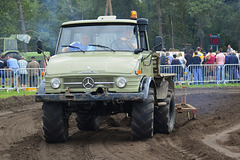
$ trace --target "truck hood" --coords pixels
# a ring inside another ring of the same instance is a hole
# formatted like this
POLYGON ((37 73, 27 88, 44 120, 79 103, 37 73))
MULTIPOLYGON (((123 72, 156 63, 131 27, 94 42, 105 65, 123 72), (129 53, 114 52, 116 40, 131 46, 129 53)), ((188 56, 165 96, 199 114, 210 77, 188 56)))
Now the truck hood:
POLYGON ((138 64, 138 59, 140 59, 139 55, 138 55, 131 53, 97 53, 91 53, 87 52, 85 53, 70 53, 60 54, 52 57, 49 62, 47 68, 47 73, 48 75, 63 74, 107 74, 105 73, 114 74, 114 73, 121 74, 129 74, 134 73, 136 68, 138 64))

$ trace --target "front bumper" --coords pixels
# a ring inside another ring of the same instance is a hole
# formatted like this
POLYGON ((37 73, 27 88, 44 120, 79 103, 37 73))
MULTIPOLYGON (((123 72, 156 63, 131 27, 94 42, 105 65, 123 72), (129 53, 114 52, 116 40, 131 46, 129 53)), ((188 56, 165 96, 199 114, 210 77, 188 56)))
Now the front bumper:
POLYGON ((69 101, 67 102, 76 101, 116 101, 141 101, 145 99, 145 95, 144 92, 139 92, 141 93, 104 93, 100 95, 93 95, 89 93, 85 93, 67 94, 39 94, 35 95, 35 101, 38 102, 58 102, 65 101, 63 102, 69 101))

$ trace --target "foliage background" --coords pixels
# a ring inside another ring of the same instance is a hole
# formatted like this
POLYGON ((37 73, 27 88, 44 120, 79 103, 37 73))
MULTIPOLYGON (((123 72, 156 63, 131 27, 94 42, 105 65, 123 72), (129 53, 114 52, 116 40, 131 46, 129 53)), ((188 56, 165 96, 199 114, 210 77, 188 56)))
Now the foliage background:
MULTIPOLYGON (((111 0, 112 4, 113 14, 117 16, 117 18, 129 18, 131 10, 136 10, 138 13, 138 17, 149 18, 148 32, 150 40, 150 46, 153 46, 154 38, 155 36, 159 35, 159 27, 161 27, 166 49, 172 48, 181 49, 184 43, 188 43, 193 44, 194 48, 201 45, 207 51, 209 47, 209 35, 210 33, 215 35, 220 34, 221 38, 221 47, 225 51, 228 44, 231 44, 233 49, 240 50, 240 0, 150 0, 111 0), (162 26, 159 26, 158 20, 159 14, 157 11, 157 5, 161 10, 162 26)), ((51 54, 54 54, 55 47, 57 40, 59 29, 62 23, 66 21, 84 19, 95 19, 99 16, 105 14, 106 0, 20 0, 22 6, 23 14, 27 32, 32 38, 32 39, 29 45, 29 51, 36 51, 36 41, 40 35, 45 50, 51 51, 51 54)), ((7 37, 13 34, 21 33, 18 8, 16 0, 2 0, 0 3, 0 29, 0 37, 7 37)))

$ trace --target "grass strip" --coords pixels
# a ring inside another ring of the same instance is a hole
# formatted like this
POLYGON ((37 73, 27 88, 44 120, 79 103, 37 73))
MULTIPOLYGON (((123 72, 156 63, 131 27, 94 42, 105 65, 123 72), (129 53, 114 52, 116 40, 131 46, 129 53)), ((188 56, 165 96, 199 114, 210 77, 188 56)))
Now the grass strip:
POLYGON ((13 96, 17 96, 30 95, 34 95, 37 93, 34 91, 30 91, 32 92, 28 91, 24 91, 20 90, 18 92, 13 90, 8 90, 10 91, 4 90, 0 90, 0 99, 3 98, 7 98, 13 96))

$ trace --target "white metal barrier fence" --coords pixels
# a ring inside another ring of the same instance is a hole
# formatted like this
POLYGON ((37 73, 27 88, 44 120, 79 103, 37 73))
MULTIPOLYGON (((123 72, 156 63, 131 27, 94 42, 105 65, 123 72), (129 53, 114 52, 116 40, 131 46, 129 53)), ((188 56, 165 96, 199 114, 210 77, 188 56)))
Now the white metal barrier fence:
POLYGON ((38 68, 34 69, 30 68, 25 68, 27 69, 0 69, 0 75, 1 85, 0 89, 4 89, 9 90, 13 89, 15 90, 31 88, 37 88, 40 84, 43 79, 44 79, 45 75, 45 68, 38 68))
POLYGON ((161 73, 176 73, 175 80, 174 78, 175 83, 180 83, 180 84, 184 83, 193 84, 198 84, 202 85, 204 84, 215 83, 219 84, 221 83, 225 84, 226 83, 233 82, 235 83, 240 82, 240 64, 227 64, 223 65, 213 64, 205 64, 201 65, 190 65, 187 67, 183 65, 160 65, 160 69, 161 73))
MULTIPOLYGON (((223 84, 231 82, 235 83, 240 82, 240 64, 235 65, 233 64, 220 65, 214 64, 206 64, 202 65, 189 65, 188 67, 181 65, 159 65, 161 73, 176 73, 175 80, 174 78, 175 83, 180 83, 180 84, 184 83, 193 84, 201 84, 201 85, 209 83, 223 83, 223 84)), ((17 90, 22 89, 33 88, 37 88, 45 77, 45 68, 41 68, 33 69, 28 68, 26 69, 0 69, 0 77, 1 85, 0 90, 3 89, 9 90, 13 89, 17 90)))

